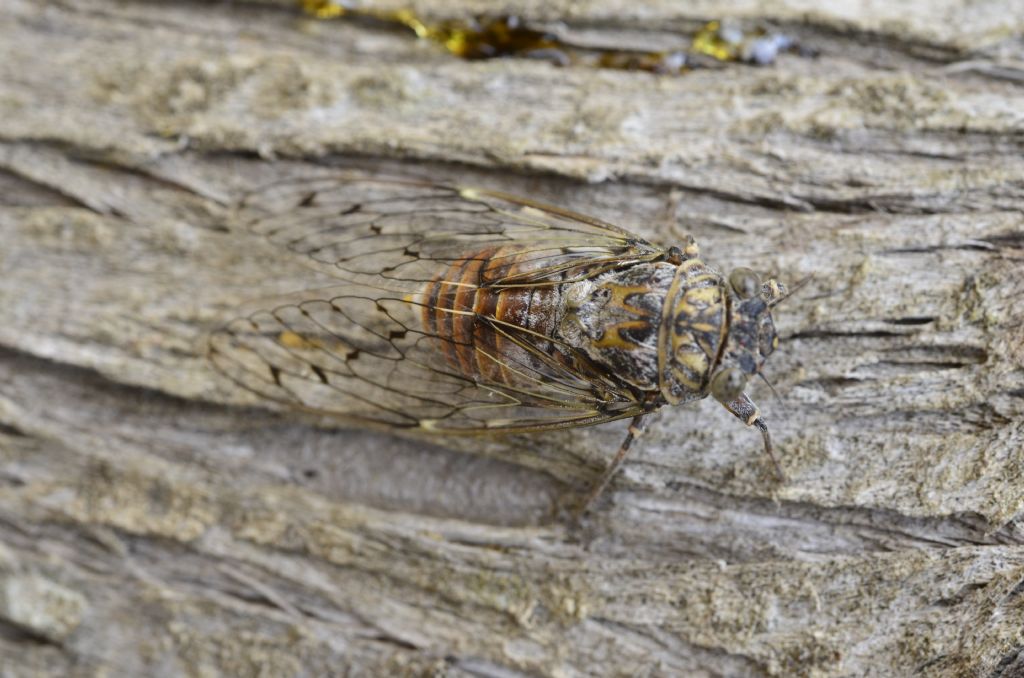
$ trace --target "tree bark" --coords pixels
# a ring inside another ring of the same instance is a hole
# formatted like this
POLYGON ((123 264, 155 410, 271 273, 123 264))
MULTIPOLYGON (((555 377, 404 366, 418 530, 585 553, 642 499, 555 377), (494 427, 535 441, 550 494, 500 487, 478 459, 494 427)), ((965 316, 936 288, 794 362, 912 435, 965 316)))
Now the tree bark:
MULTIPOLYGON (((1009 676, 1024 673, 1024 533, 1024 181, 1024 8, 1019 1, 914 3, 779 2, 719 8, 718 3, 514 2, 523 15, 588 43, 680 45, 707 18, 773 23, 818 55, 787 54, 769 68, 731 64, 675 76, 552 65, 523 58, 469 63, 386 26, 304 19, 290 2, 183 3, 7 0, 0 12, 0 660, 0 675, 444 675, 1009 676), (783 342, 766 367, 782 402, 761 385, 752 390, 770 421, 786 480, 777 479, 758 438, 713 402, 661 411, 581 528, 557 511, 594 482, 623 437, 625 424, 492 439, 414 438, 354 429, 257 402, 221 379, 205 359, 206 336, 250 302, 331 283, 298 261, 235 228, 231 204, 247 190, 329 165, 504 189, 601 217, 665 244, 693 234, 710 264, 770 271, 788 282, 815 277, 775 313, 783 342)), ((424 17, 467 17, 488 3, 426 0, 411 4, 424 17)))

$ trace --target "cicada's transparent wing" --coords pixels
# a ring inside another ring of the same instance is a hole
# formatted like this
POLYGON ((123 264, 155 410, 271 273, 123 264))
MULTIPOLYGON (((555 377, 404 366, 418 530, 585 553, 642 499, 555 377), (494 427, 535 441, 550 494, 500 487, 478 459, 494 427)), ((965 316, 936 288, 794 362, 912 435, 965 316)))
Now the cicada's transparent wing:
POLYGON ((307 258, 320 269, 342 280, 394 289, 412 290, 432 280, 441 271, 470 254, 513 245, 527 247, 529 252, 518 252, 518 274, 483 281, 491 286, 565 281, 558 273, 576 268, 594 274, 596 264, 618 265, 661 257, 663 250, 626 231, 593 218, 494 191, 438 185, 421 182, 334 176, 316 179, 299 179, 278 183, 250 195, 245 201, 242 218, 250 222, 253 231, 307 258))
POLYGON ((530 361, 523 355, 480 356, 514 375, 492 383, 477 374, 465 374, 445 359, 455 347, 452 339, 425 333, 417 317, 419 310, 400 297, 375 296, 373 289, 350 289, 329 298, 313 299, 260 312, 233 321, 211 336, 210 357, 216 367, 238 385, 264 398, 314 412, 386 426, 450 431, 454 433, 493 430, 526 430, 587 424, 632 415, 635 404, 628 393, 616 391, 603 384, 600 375, 582 375, 567 367, 530 361))
POLYGON ((536 304, 532 312, 559 315, 557 288, 568 281, 594 275, 610 267, 660 257, 663 251, 611 225, 501 194, 420 183, 337 177, 275 185, 250 198, 244 207, 253 231, 307 258, 339 280, 339 286, 234 321, 211 336, 210 353, 214 365, 231 380, 260 397, 318 412, 380 425, 461 433, 539 429, 583 425, 633 416, 643 410, 634 392, 579 352, 508 311, 508 306, 536 304))

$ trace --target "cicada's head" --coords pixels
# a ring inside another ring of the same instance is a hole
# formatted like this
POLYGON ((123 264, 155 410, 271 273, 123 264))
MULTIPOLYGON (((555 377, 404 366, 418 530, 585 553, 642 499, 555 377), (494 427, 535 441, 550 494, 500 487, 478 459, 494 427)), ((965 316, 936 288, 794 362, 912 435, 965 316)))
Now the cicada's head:
POLYGON ((784 286, 772 278, 762 282, 757 274, 749 268, 736 268, 728 278, 729 302, 728 333, 722 357, 711 379, 710 388, 712 396, 721 403, 728 405, 741 396, 750 377, 759 373, 766 359, 778 346, 778 339, 771 313, 774 306, 787 295, 784 286))

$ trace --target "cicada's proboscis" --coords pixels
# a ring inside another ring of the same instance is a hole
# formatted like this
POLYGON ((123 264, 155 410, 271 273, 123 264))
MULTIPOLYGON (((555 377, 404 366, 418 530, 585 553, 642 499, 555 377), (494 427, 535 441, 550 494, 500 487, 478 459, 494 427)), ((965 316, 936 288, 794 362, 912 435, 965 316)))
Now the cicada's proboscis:
POLYGON ((520 432, 590 425, 632 418, 625 441, 581 507, 586 507, 605 487, 650 413, 661 407, 713 396, 746 424, 760 428, 768 454, 772 454, 767 425, 743 389, 778 344, 770 310, 785 293, 775 280, 761 281, 753 271, 739 268, 726 278, 703 262, 692 238, 681 247, 662 248, 601 220, 494 191, 346 174, 279 182, 252 193, 242 202, 240 216, 252 231, 296 254, 339 281, 329 294, 311 292, 300 300, 239 318, 210 335, 209 356, 215 367, 237 385, 265 399, 371 425, 454 434, 520 432))

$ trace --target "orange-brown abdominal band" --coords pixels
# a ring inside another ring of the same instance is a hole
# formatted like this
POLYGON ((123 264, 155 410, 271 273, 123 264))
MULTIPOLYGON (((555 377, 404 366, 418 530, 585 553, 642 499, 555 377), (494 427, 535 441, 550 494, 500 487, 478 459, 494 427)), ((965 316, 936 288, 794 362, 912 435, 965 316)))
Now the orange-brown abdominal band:
POLYGON ((452 263, 445 272, 426 285, 422 315, 425 332, 438 337, 448 363, 465 376, 487 382, 510 385, 515 382, 514 362, 510 364, 509 357, 529 360, 528 354, 497 329, 494 324, 523 328, 541 336, 552 336, 554 328, 554 302, 558 295, 557 288, 550 286, 487 287, 487 283, 516 273, 518 258, 524 255, 515 248, 494 248, 474 253, 452 263), (493 322, 480 322, 485 317, 493 322))

